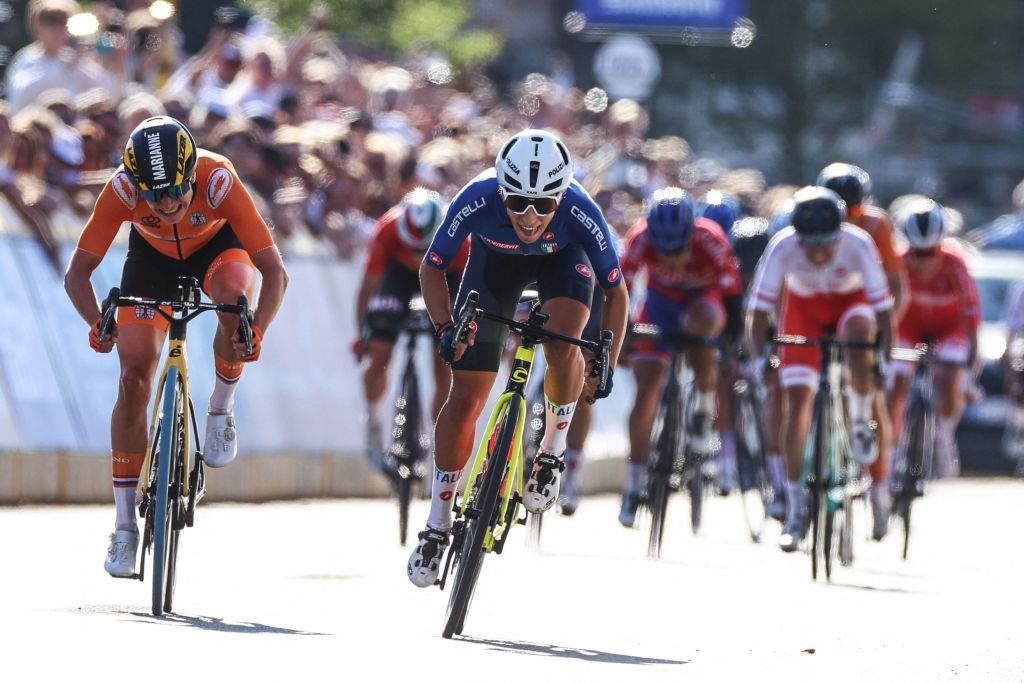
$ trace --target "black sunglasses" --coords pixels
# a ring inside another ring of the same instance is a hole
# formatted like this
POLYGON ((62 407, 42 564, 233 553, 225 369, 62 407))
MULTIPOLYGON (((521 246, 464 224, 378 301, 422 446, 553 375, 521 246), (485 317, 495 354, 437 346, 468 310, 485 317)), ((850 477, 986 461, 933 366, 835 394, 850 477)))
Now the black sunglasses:
POLYGON ((531 197, 509 193, 503 190, 502 195, 504 206, 515 215, 523 215, 532 206, 537 215, 542 217, 552 213, 557 209, 561 198, 561 194, 551 197, 531 197))

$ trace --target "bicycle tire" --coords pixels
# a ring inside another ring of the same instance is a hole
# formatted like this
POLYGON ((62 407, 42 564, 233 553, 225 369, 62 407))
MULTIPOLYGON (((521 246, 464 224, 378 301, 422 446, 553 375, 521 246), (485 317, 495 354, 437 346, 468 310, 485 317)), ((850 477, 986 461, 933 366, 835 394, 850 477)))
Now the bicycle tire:
POLYGON ((825 572, 826 580, 831 581, 834 562, 838 555, 839 545, 836 541, 838 536, 837 527, 841 528, 843 515, 841 507, 831 511, 826 508, 825 515, 823 546, 823 561, 825 572))
POLYGON ((524 406, 522 397, 515 395, 509 402, 508 407, 498 426, 498 437, 487 457, 488 466, 480 490, 474 503, 477 507, 477 516, 467 521, 463 545, 460 552, 451 594, 446 612, 443 637, 449 639, 454 635, 461 634, 479 576, 484 554, 484 542, 488 531, 494 523, 499 501, 499 491, 506 474, 506 463, 511 459, 510 452, 514 443, 519 415, 524 406))
POLYGON ((413 479, 410 477, 399 477, 396 486, 396 492, 398 500, 399 522, 399 538, 401 546, 405 546, 407 541, 408 531, 409 511, 412 495, 413 479))
POLYGON ((534 548, 538 548, 540 544, 543 521, 543 514, 528 513, 527 523, 528 539, 528 545, 534 548))
POLYGON ((764 445, 764 427, 756 401, 752 398, 749 387, 737 395, 736 417, 733 421, 734 441, 737 445, 737 461, 741 485, 740 489, 745 521, 752 541, 759 544, 767 517, 767 510, 775 495, 768 476, 766 456, 764 445), (752 498, 757 498, 757 508, 752 516, 747 502, 752 498), (745 480, 753 485, 744 489, 745 471, 750 473, 745 480), (752 490, 756 492, 755 496, 746 495, 752 490))
POLYGON ((913 500, 918 494, 918 482, 924 475, 924 454, 927 426, 927 410, 922 400, 915 396, 907 408, 905 432, 906 436, 905 447, 902 451, 902 461, 899 468, 899 496, 896 502, 903 518, 903 540, 902 557, 905 561, 907 556, 911 531, 910 516, 913 500))
POLYGON ((817 580, 819 565, 819 553, 824 527, 822 515, 824 506, 821 494, 824 475, 824 466, 825 452, 828 443, 827 434, 828 415, 826 414, 828 397, 820 389, 815 398, 811 424, 814 431, 814 444, 812 456, 812 479, 810 489, 810 505, 808 510, 811 526, 811 546, 812 579, 817 580))
POLYGON ((648 542, 647 557, 651 559, 660 559, 663 539, 669 493, 669 476, 662 473, 652 473, 648 488, 648 504, 651 515, 651 524, 648 542))
POLYGON ((690 500, 690 512, 691 530, 694 535, 699 534, 702 520, 702 512, 703 500, 707 487, 704 480, 704 475, 702 471, 703 458, 698 458, 694 464, 688 484, 688 489, 690 500))
POLYGON ((172 612, 177 574, 177 562, 180 545, 180 533, 186 523, 186 511, 184 501, 181 494, 185 474, 185 453, 184 422, 181 418, 184 413, 184 402, 182 401, 181 410, 177 412, 173 425, 177 434, 175 445, 173 478, 170 484, 170 490, 175 494, 169 497, 169 503, 171 507, 171 532, 169 538, 166 585, 164 607, 164 612, 172 612))
POLYGON ((173 596, 173 583, 167 582, 173 575, 173 568, 168 572, 171 547, 170 537, 174 532, 172 503, 170 494, 172 483, 171 478, 172 462, 178 449, 178 438, 180 414, 177 410, 181 388, 177 368, 171 365, 165 379, 162 419, 170 428, 161 430, 157 466, 156 493, 153 512, 154 516, 152 603, 152 613, 156 616, 161 616, 165 610, 165 598, 169 592, 173 596))

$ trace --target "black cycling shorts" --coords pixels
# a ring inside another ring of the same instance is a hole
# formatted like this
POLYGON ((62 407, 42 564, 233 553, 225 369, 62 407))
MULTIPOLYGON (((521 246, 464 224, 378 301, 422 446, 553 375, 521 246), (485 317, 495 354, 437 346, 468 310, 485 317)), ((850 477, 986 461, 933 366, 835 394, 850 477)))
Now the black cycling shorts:
MULTIPOLYGON (((462 280, 454 310, 458 312, 471 289, 480 293, 478 308, 509 318, 513 317, 522 293, 531 283, 535 283, 542 302, 555 298, 566 297, 579 301, 589 307, 594 297, 595 280, 591 264, 583 248, 574 244, 554 254, 534 255, 504 254, 490 250, 474 233, 472 240, 469 259, 462 280)), ((457 370, 496 372, 500 366, 501 352, 508 334, 507 327, 491 321, 479 320, 475 343, 452 367, 457 370)))
MULTIPOLYGON (((369 301, 366 322, 369 338, 394 342, 398 337, 406 320, 410 314, 409 301, 421 292, 418 272, 407 268, 395 259, 391 259, 387 265, 377 289, 369 301)), ((448 273, 448 288, 453 297, 458 285, 458 275, 448 273)))
POLYGON ((128 251, 122 273, 120 288, 122 296, 134 296, 164 300, 176 300, 178 296, 178 276, 194 276, 201 287, 212 264, 222 253, 230 249, 245 249, 229 224, 225 224, 210 241, 193 254, 183 260, 171 258, 159 252, 134 230, 130 233, 128 251))

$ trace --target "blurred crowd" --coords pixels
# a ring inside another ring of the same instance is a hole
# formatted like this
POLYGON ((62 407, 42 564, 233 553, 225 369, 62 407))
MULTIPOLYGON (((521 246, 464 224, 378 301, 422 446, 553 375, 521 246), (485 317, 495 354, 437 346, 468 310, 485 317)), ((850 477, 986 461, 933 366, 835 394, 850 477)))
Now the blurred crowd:
POLYGON ((643 198, 659 187, 677 183, 699 196, 712 187, 737 196, 746 215, 774 216, 796 187, 768 187, 759 171, 727 169, 716 161, 696 156, 685 139, 673 136, 649 138, 647 111, 631 99, 611 102, 601 89, 578 90, 563 57, 554 56, 549 74, 536 73, 502 89, 480 70, 457 71, 439 55, 421 52, 394 57, 348 42, 325 30, 329 17, 322 5, 312 9, 306 31, 288 39, 264 18, 233 7, 219 8, 203 50, 188 58, 170 3, 141 0, 93 3, 85 14, 75 0, 31 0, 25 17, 33 42, 15 54, 6 72, 4 98, 0 103, 0 233, 19 223, 38 237, 60 271, 57 243, 76 239, 100 189, 119 164, 127 134, 146 117, 168 113, 189 126, 201 146, 230 157, 276 235, 285 255, 359 258, 377 218, 415 186, 431 187, 449 198, 469 179, 492 164, 498 147, 511 133, 526 127, 550 128, 563 136, 575 158, 578 178, 603 208, 610 224, 622 235, 641 214, 643 198))

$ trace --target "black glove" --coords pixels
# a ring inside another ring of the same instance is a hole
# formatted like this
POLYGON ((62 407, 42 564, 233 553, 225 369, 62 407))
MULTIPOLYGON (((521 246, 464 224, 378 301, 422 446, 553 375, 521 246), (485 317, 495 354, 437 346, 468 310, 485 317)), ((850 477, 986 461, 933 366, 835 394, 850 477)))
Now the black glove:
POLYGON ((456 345, 454 338, 455 332, 455 326, 452 322, 440 327, 436 333, 437 348, 439 355, 443 361, 449 364, 453 363, 455 359, 456 345))
POLYGON ((614 369, 609 367, 604 390, 602 391, 599 386, 594 395, 594 400, 607 398, 611 393, 613 386, 613 375, 614 369))

